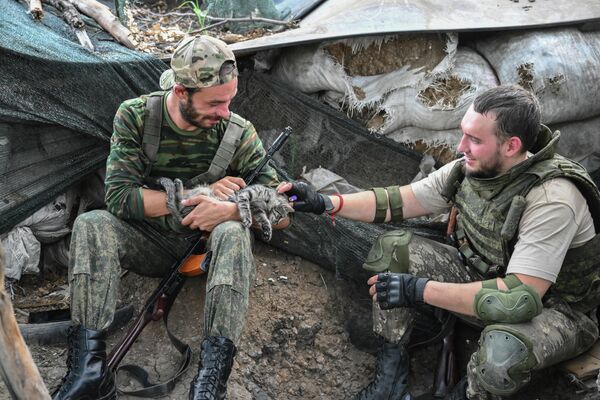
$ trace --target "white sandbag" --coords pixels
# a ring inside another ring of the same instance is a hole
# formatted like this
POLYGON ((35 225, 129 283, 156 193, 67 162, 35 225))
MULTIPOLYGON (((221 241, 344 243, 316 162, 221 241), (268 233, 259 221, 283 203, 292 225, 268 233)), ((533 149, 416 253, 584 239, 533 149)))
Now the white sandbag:
POLYGON ((56 199, 41 208, 29 217, 17 224, 16 227, 29 227, 37 239, 43 243, 51 243, 61 238, 70 233, 69 221, 70 213, 76 200, 76 192, 72 190, 64 194, 59 195, 56 199))
POLYGON ((444 146, 455 150, 457 148, 462 136, 460 129, 436 130, 427 129, 418 127, 411 126, 398 129, 386 134, 387 137, 397 142, 405 144, 412 144, 421 141, 426 145, 431 147, 438 146, 444 146))
POLYGON ((539 97, 542 108, 542 121, 547 124, 585 119, 600 114, 600 32, 581 32, 574 27, 553 29, 513 32, 503 32, 475 42, 475 48, 485 57, 495 70, 502 84, 518 84, 533 91, 539 97))
POLYGON ((497 80, 493 71, 486 61, 474 51, 465 47, 459 47, 456 55, 454 67, 436 75, 433 79, 421 81, 418 85, 399 89, 392 92, 381 104, 377 121, 381 120, 383 114, 383 123, 379 124, 371 122, 369 128, 378 133, 387 134, 405 127, 418 127, 433 130, 444 130, 457 128, 466 111, 478 93, 493 87, 497 86, 497 80))
POLYGON ((345 74, 342 66, 334 61, 332 57, 328 54, 320 44, 315 45, 295 46, 282 52, 273 70, 273 75, 280 80, 304 93, 309 94, 321 92, 328 92, 328 97, 333 101, 337 100, 341 102, 347 92, 351 90, 345 78, 345 74))
POLYGON ((338 105, 347 105, 350 111, 359 110, 379 104, 388 93, 398 88, 414 85, 429 76, 449 68, 453 65, 458 41, 456 34, 433 35, 429 34, 399 35, 344 39, 336 42, 324 42, 317 45, 297 46, 283 50, 273 70, 273 75, 279 79, 307 94, 319 93, 330 103, 337 100, 338 105))
POLYGON ((4 236, 1 240, 2 245, 5 251, 6 269, 6 277, 13 280, 19 280, 23 274, 36 274, 40 272, 38 267, 40 259, 41 245, 33 233, 31 228, 27 227, 15 227, 4 236))
POLYGON ((560 124, 552 125, 551 128, 560 131, 561 135, 556 148, 557 153, 574 160, 579 161, 593 153, 600 153, 600 117, 595 117, 581 121, 569 122, 560 124))

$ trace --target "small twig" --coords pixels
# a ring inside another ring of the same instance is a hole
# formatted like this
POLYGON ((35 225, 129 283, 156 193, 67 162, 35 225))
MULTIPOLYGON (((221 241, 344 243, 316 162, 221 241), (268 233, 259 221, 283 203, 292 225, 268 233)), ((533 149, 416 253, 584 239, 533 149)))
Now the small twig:
POLYGON ((326 291, 328 291, 328 288, 323 276, 322 275, 320 272, 320 276, 325 287, 326 291))
POLYGON ((223 25, 230 21, 226 19, 226 20, 221 21, 214 24, 209 25, 202 28, 201 29, 188 32, 188 34, 197 34, 202 32, 216 27, 222 25, 223 25))
POLYGON ((43 12, 41 2, 41 0, 29 0, 29 11, 32 16, 35 20, 41 20, 43 17, 43 12))

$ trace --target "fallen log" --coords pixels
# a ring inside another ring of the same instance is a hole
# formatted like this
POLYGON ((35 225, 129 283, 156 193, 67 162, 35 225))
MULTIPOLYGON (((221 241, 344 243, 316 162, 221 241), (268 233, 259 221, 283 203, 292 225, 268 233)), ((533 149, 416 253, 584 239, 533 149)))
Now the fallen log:
POLYGON ((10 297, 4 290, 4 270, 5 270, 3 249, 0 245, 0 371, 3 379, 12 397, 16 399, 50 399, 50 396, 41 377, 41 376, 21 335, 16 321, 10 297))
POLYGON ((41 0, 29 0, 29 11, 33 18, 37 20, 41 20, 43 17, 43 12, 41 2, 41 0))
POLYGON ((111 9, 95 0, 69 0, 80 12, 95 20, 99 25, 119 42, 130 49, 134 49, 135 47, 129 37, 131 33, 126 27, 122 25, 118 19, 110 10, 111 9))
POLYGON ((52 6, 61 12, 63 18, 69 25, 75 29, 79 29, 84 27, 85 25, 79 13, 74 5, 67 0, 42 0, 43 2, 52 6))

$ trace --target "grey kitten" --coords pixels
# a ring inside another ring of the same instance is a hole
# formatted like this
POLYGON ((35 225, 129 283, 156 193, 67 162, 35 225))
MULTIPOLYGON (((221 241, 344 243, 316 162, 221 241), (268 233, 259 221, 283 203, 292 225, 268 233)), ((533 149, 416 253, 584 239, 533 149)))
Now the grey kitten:
MULTIPOLYGON (((294 211, 285 195, 279 194, 276 190, 259 184, 255 184, 246 187, 234 193, 228 200, 237 204, 243 226, 249 228, 255 220, 261 229, 262 238, 267 241, 271 241, 272 233, 272 226, 278 223, 294 211)), ((167 197, 167 210, 181 223, 182 219, 193 210, 194 206, 182 206, 181 201, 195 196, 202 195, 221 200, 212 192, 208 185, 198 185, 184 192, 184 185, 180 179, 159 178, 158 183, 164 187, 167 197)))

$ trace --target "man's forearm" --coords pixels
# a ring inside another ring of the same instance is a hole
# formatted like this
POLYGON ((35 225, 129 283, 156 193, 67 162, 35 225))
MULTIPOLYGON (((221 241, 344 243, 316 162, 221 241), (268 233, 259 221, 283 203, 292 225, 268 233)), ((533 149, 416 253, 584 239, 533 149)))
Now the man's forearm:
POLYGON ((166 215, 170 213, 166 206, 166 196, 165 192, 148 189, 143 189, 142 193, 144 208, 144 215, 147 217, 158 217, 166 215))
MULTIPOLYGON (((374 192, 370 190, 368 191, 343 195, 344 203, 341 210, 337 213, 340 208, 340 200, 338 196, 329 196, 334 206, 333 210, 338 215, 345 218, 365 222, 371 222, 375 219, 376 204, 376 200, 374 192)), ((408 185, 400 188, 403 204, 403 215, 405 219, 421 216, 430 214, 422 207, 417 200, 410 186, 408 185)), ((386 222, 391 220, 391 213, 389 207, 386 214, 386 222)))
POLYGON ((475 316, 475 312, 473 306, 475 296, 482 287, 481 282, 461 283, 450 283, 433 281, 429 281, 425 287, 423 298, 425 303, 436 307, 441 308, 458 313, 471 316, 475 316))

